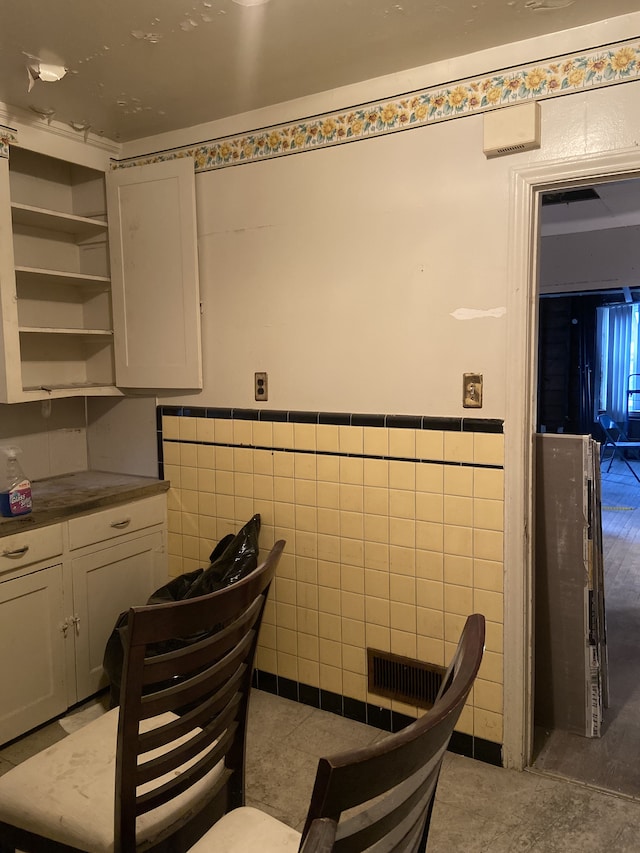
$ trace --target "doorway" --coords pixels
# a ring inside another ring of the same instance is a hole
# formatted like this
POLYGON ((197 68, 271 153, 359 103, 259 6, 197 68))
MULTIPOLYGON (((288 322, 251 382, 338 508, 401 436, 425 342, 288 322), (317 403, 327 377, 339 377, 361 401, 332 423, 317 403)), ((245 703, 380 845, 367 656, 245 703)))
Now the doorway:
POLYGON ((562 188, 640 177, 640 149, 634 147, 621 152, 605 152, 567 160, 552 161, 514 169, 511 175, 509 198, 509 235, 507 313, 506 347, 509 354, 506 377, 507 392, 505 408, 505 479, 504 600, 504 641, 509 653, 504 656, 503 761, 504 767, 521 770, 530 765, 533 751, 533 500, 534 478, 533 436, 535 432, 537 373, 537 300, 539 199, 542 193, 562 188))
MULTIPOLYGON (((629 364, 635 364, 640 342, 636 331, 626 339, 608 338, 608 314, 637 314, 640 292, 635 251, 640 235, 640 177, 542 194, 538 288, 537 432, 592 434, 598 441, 603 438, 597 414, 615 406, 615 417, 627 433, 640 427, 635 397, 628 393, 629 364)), ((602 466, 601 491, 604 570, 609 668, 609 706, 604 710, 601 737, 589 738, 557 728, 550 730, 535 720, 532 765, 536 770, 639 798, 640 786, 636 757, 640 746, 640 542, 640 485, 633 473, 640 475, 640 460, 608 457, 602 466)))

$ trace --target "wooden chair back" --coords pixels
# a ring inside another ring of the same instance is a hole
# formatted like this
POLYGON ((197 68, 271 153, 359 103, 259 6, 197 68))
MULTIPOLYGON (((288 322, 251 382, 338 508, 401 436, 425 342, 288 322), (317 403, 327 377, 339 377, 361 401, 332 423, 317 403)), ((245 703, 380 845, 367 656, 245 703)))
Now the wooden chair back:
POLYGON ((285 543, 278 541, 262 564, 241 581, 208 595, 188 600, 131 608, 128 619, 117 744, 115 807, 115 850, 121 853, 136 851, 136 828, 139 817, 188 792, 199 794, 195 815, 191 807, 179 824, 167 828, 165 837, 155 839, 153 850, 185 850, 226 811, 244 804, 244 761, 247 713, 257 639, 268 591, 285 543), (216 776, 211 772, 222 762, 222 771, 216 776))
POLYGON ((485 627, 484 616, 476 613, 467 619, 457 650, 445 675, 434 705, 428 713, 401 731, 367 747, 320 759, 308 814, 302 837, 301 853, 354 853, 372 848, 378 851, 412 853, 425 850, 440 767, 452 733, 477 674, 483 655, 485 627))

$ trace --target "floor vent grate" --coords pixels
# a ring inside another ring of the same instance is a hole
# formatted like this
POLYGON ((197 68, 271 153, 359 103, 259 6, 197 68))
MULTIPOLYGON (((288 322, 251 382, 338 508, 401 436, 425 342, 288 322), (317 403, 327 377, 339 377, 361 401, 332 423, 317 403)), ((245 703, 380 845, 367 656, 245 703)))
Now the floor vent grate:
POLYGON ((446 671, 444 667, 369 648, 367 652, 368 664, 368 687, 369 693, 375 694, 402 701, 419 707, 428 708, 432 707, 446 671))

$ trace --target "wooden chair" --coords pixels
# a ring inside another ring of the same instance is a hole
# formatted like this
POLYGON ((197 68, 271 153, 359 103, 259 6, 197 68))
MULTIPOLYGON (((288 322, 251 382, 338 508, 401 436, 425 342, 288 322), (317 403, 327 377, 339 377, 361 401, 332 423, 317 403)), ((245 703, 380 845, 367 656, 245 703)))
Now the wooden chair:
POLYGON ((195 599, 130 609, 127 629, 121 705, 0 777, 0 851, 118 853, 132 853, 137 850, 185 851, 225 812, 244 804, 244 758, 247 710, 257 638, 268 591, 285 543, 277 542, 263 563, 244 579, 221 590, 195 599))
POLYGON ((609 464, 606 470, 609 472, 611 468, 613 460, 617 454, 620 457, 636 480, 640 483, 640 479, 631 465, 627 458, 626 453, 629 449, 640 450, 640 441, 629 440, 623 429, 608 414, 599 414, 598 421, 605 435, 605 439, 602 444, 600 456, 601 460, 601 465, 604 461, 607 450, 611 448, 611 455, 609 460, 609 464))
POLYGON ((425 851, 438 778, 444 755, 452 733, 477 674, 483 655, 485 625, 483 615, 475 614, 467 619, 457 650, 445 676, 434 706, 427 714, 401 731, 369 746, 320 759, 305 826, 301 834, 259 810, 246 807, 231 811, 212 827, 192 849, 191 853, 244 853, 255 850, 264 853, 328 853, 333 850, 345 853, 368 850, 408 853, 425 851))

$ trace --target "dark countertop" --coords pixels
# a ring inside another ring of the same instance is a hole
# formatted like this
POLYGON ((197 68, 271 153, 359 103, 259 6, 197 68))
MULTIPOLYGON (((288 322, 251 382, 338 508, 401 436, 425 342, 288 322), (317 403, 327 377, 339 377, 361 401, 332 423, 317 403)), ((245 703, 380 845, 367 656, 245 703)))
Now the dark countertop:
POLYGON ((170 485, 169 481, 140 476, 94 471, 85 471, 76 473, 57 476, 32 482, 33 509, 31 513, 11 518, 0 517, 0 537, 30 529, 64 521, 72 517, 116 505, 166 492, 170 485))

